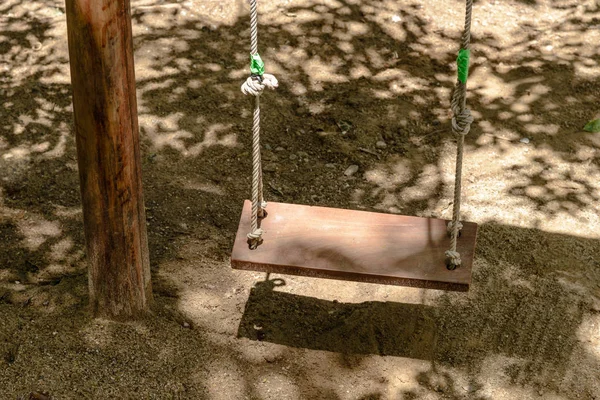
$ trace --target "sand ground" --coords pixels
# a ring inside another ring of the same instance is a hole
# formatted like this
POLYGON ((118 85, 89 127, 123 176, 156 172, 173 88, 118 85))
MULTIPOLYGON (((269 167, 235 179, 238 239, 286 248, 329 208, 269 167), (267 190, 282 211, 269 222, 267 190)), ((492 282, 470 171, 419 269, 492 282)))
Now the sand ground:
MULTIPOLYGON (((247 74, 249 39, 248 5, 243 1, 187 1, 133 0, 132 9, 144 180, 155 301, 152 316, 126 324, 91 318, 87 310, 87 283, 70 90, 64 4, 55 0, 2 0, 0 10, 0 399, 28 398, 35 391, 60 399, 480 399, 600 399, 600 136, 581 131, 586 122, 600 115, 600 5, 595 0, 484 0, 475 2, 472 64, 468 102, 476 120, 466 140, 464 217, 480 224, 472 289, 466 294, 233 271, 228 263, 243 200, 249 196, 251 102, 238 91, 247 74)), ((459 1, 260 0, 261 54, 282 85, 263 99, 265 179, 268 200, 443 218, 451 217, 455 142, 449 131, 449 98, 456 74, 454 64, 465 5, 459 1), (360 168, 353 176, 343 174, 351 164, 360 168)))

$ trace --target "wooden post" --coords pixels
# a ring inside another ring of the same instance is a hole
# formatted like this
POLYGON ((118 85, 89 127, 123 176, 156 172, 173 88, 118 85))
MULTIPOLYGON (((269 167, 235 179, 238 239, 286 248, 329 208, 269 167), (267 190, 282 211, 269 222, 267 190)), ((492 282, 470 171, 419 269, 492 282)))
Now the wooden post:
POLYGON ((90 305, 95 315, 122 318, 134 316, 146 310, 152 297, 145 215, 142 188, 130 8, 129 0, 66 0, 68 35, 76 138, 89 272, 90 305))

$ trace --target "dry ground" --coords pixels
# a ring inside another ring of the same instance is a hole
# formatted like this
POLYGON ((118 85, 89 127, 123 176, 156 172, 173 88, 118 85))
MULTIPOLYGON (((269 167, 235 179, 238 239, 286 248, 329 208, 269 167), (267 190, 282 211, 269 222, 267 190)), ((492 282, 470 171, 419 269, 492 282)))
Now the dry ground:
MULTIPOLYGON (((600 399, 600 136, 582 132, 585 122, 600 115, 600 4, 595 0, 484 0, 475 2, 473 63, 468 102, 476 118, 466 147, 464 217, 481 224, 471 292, 464 294, 231 271, 227 261, 243 200, 250 191, 249 133, 251 102, 238 91, 247 74, 249 38, 248 7, 244 1, 132 1, 145 191, 155 298, 153 316, 125 324, 93 319, 87 314, 84 248, 71 108, 64 3, 56 0, 2 0, 0 10, 0 399, 26 398, 31 391, 47 392, 56 399, 461 399, 600 399)), ((277 74, 282 87, 264 97, 264 142, 269 200, 425 216, 450 218, 455 139, 449 134, 449 99, 464 7, 461 1, 373 0, 261 0, 261 51, 269 72, 277 74), (343 175, 348 165, 359 165, 359 172, 350 177, 343 175)))

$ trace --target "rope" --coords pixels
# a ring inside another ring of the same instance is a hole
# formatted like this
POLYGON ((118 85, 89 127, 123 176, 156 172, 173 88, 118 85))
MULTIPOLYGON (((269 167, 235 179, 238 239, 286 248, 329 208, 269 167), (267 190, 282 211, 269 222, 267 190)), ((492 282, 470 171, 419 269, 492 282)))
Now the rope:
POLYGON ((258 53, 258 21, 257 0, 250 0, 251 32, 251 75, 242 85, 241 90, 243 94, 255 96, 253 117, 252 160, 252 201, 251 230, 247 235, 251 249, 255 249, 259 245, 262 240, 263 230, 258 227, 258 218, 264 217, 264 209, 267 205, 264 200, 263 191, 263 187, 262 164, 260 146, 260 96, 266 88, 275 89, 278 85, 277 79, 272 75, 264 73, 264 65, 258 53))
POLYGON ((448 226, 451 238, 451 242, 450 249, 446 251, 447 263, 448 269, 453 270, 461 265, 461 260, 460 255, 457 251, 457 241, 462 225, 460 221, 460 214, 462 183, 462 172, 464 141, 464 137, 469 133, 473 118, 469 109, 466 108, 467 83, 470 49, 472 10, 473 0, 466 0, 466 11, 464 32, 461 39, 461 48, 457 62, 458 66, 458 78, 452 98, 451 105, 454 116, 452 120, 452 131, 457 137, 457 151, 455 180, 453 214, 452 220, 448 226))

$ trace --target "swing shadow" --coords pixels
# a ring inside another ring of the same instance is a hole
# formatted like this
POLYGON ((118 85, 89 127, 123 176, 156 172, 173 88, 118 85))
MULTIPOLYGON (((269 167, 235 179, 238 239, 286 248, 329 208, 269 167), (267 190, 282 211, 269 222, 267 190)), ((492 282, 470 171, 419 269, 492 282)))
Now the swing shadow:
MULTIPOLYGON (((285 279, 270 279, 270 273, 267 273, 266 280, 256 283, 251 290, 237 333, 238 338, 269 342, 299 348, 327 351, 348 355, 352 354, 394 356, 425 360, 433 360, 438 329, 435 320, 435 308, 421 304, 414 304, 374 301, 359 303, 343 303, 282 292, 275 289, 286 285, 285 279)), ((359 271, 364 268, 357 265, 349 254, 345 254, 338 248, 324 246, 316 250, 299 238, 293 245, 295 254, 311 253, 311 257, 342 265, 346 271, 359 271)), ((413 256, 419 257, 434 245, 431 222, 428 218, 426 248, 413 256)), ((290 252, 279 256, 289 260, 290 252)), ((343 273, 339 279, 347 279, 343 273)))
POLYGON ((437 336, 437 329, 435 321, 435 309, 426 305, 375 301, 356 304, 349 304, 286 293, 274 289, 285 285, 284 279, 271 279, 267 277, 265 281, 259 282, 252 288, 237 333, 238 338, 245 338, 256 341, 264 341, 293 347, 334 352, 344 354, 373 354, 385 356, 395 356, 426 360, 432 360, 437 336))
MULTIPOLYGON (((272 251, 272 258, 289 265, 303 265, 303 268, 288 267, 271 269, 269 265, 254 264, 252 269, 267 272, 266 281, 259 282, 252 288, 237 332, 238 338, 269 342, 299 348, 328 351, 343 354, 370 354, 426 360, 433 360, 438 334, 435 315, 435 308, 421 304, 372 301, 358 304, 325 300, 282 292, 275 289, 286 285, 285 279, 269 279, 270 272, 288 273, 298 275, 367 282, 365 266, 357 261, 356 254, 336 241, 330 242, 326 236, 320 237, 318 246, 301 234, 294 235, 284 229, 285 223, 268 225, 267 232, 274 229, 284 236, 279 238, 271 237, 264 245, 276 246, 272 251), (320 270, 307 270, 305 263, 327 265, 322 276, 320 270), (335 266, 343 266, 343 270, 330 270, 335 266), (290 241, 285 239, 289 235, 295 238, 290 241)), ((443 254, 449 243, 447 237, 439 237, 439 228, 434 229, 431 219, 427 218, 425 227, 426 233, 422 247, 413 249, 396 260, 392 251, 387 255, 395 260, 390 265, 394 270, 406 268, 406 261, 410 259, 418 265, 441 265, 436 250, 443 254)), ((373 223, 370 228, 380 232, 373 234, 382 249, 395 249, 398 237, 391 234, 389 225, 373 223)), ((421 271, 423 281, 406 278, 406 286, 440 288, 440 282, 430 282, 425 279, 444 275, 435 269, 425 268, 421 271)), ((299 206, 296 214, 313 226, 328 225, 323 221, 317 222, 304 215, 299 206)), ((244 217, 250 210, 245 206, 238 236, 248 230, 249 226, 244 217)), ((361 229, 362 234, 369 237, 369 229, 361 229)), ((373 282, 383 283, 382 278, 375 278, 373 282)), ((451 290, 454 285, 448 283, 444 286, 451 290)), ((279 215, 280 219, 287 220, 283 215, 279 215)), ((468 270, 470 282, 471 266, 468 270)))
MULTIPOLYGON (((282 292, 276 289, 285 285, 285 280, 265 278, 251 289, 236 336, 256 341, 263 341, 298 348, 327 351, 343 354, 369 354, 426 360, 454 366, 478 362, 500 355, 521 358, 528 362, 511 366, 510 375, 515 382, 533 381, 529 368, 542 369, 558 383, 565 372, 573 353, 581 350, 576 345, 577 332, 588 310, 594 310, 593 301, 600 264, 599 247, 593 245, 598 240, 492 223, 480 225, 473 286, 469 293, 443 293, 432 306, 391 302, 342 303, 282 292), (573 247, 587 249, 576 254, 572 252, 573 247), (533 334, 523 334, 523 325, 533 334), (533 279, 534 275, 547 279, 533 279)), ((346 256, 344 261, 352 269, 352 261, 346 256)), ((424 380, 435 380, 433 376, 423 376, 424 380)))

